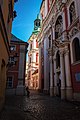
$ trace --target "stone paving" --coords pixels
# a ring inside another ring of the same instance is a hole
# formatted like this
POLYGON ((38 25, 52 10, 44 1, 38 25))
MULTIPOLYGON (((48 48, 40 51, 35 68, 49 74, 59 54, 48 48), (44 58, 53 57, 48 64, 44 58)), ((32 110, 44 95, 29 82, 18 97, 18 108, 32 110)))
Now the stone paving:
POLYGON ((47 95, 42 94, 38 94, 32 93, 28 99, 27 96, 8 96, 6 97, 6 101, 5 106, 3 110, 0 114, 0 120, 80 120, 80 103, 78 102, 72 102, 59 100, 61 99, 57 97, 51 97, 47 95))

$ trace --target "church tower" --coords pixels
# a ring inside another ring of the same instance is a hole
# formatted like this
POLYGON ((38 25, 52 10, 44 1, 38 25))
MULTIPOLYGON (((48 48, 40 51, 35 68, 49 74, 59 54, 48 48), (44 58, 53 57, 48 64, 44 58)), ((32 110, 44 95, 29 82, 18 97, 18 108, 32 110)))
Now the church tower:
POLYGON ((40 31, 41 25, 41 21, 39 17, 39 13, 37 16, 37 17, 34 22, 34 29, 33 33, 36 33, 40 31))

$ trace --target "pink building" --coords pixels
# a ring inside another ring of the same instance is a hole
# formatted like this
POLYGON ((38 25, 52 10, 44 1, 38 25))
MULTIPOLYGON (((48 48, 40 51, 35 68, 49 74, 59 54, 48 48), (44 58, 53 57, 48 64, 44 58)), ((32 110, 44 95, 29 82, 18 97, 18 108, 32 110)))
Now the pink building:
POLYGON ((40 12, 42 17, 42 25, 40 33, 38 34, 39 52, 39 84, 39 89, 40 89, 49 93, 50 95, 51 96, 56 95, 60 97, 62 98, 60 99, 66 99, 70 100, 73 99, 80 100, 80 8, 80 1, 78 0, 43 0, 40 8, 40 12), (42 51, 43 49, 43 53, 42 51))

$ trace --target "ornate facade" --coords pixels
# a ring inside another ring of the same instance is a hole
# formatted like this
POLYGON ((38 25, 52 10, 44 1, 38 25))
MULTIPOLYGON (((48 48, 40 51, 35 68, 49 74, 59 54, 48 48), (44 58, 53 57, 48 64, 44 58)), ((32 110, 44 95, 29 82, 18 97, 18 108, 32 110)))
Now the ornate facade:
POLYGON ((79 9, 80 5, 80 1, 78 0, 43 0, 41 6, 40 12, 42 17, 42 27, 40 33, 38 34, 39 52, 39 61, 40 65, 39 72, 39 89, 42 89, 49 92, 51 96, 56 95, 60 96, 62 100, 63 99, 71 99, 73 98, 78 99, 76 98, 80 99, 80 11, 79 9), (44 71, 43 73, 40 71, 44 71))
POLYGON ((28 52, 28 74, 27 85, 28 85, 30 89, 38 89, 39 87, 38 71, 39 59, 38 60, 39 57, 38 45, 37 38, 37 34, 39 33, 40 29, 41 20, 39 19, 39 15, 38 15, 36 20, 34 22, 34 31, 33 31, 31 36, 30 37, 28 41, 29 45, 28 52))

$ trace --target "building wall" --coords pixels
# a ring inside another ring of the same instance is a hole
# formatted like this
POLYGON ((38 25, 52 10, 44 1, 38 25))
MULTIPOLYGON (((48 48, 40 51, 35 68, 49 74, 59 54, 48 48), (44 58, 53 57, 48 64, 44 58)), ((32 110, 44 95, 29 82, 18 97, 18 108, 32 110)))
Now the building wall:
POLYGON ((28 86, 28 62, 26 62, 26 68, 25 79, 25 86, 28 86))
POLYGON ((15 0, 11 0, 12 4, 11 2, 12 6, 12 8, 13 9, 9 10, 9 6, 8 5, 9 1, 7 0, 6 1, 2 0, 0 2, 0 111, 2 108, 3 104, 5 100, 5 94, 6 80, 6 73, 8 60, 9 54, 9 50, 10 36, 12 24, 13 11, 14 1, 15 0), (11 12, 12 17, 9 18, 9 22, 8 20, 9 12, 11 12))
POLYGON ((11 53, 10 51, 9 66, 7 76, 7 85, 6 94, 13 94, 20 95, 24 95, 25 93, 24 88, 25 90, 25 78, 26 64, 26 53, 28 45, 28 43, 23 41, 16 37, 17 36, 12 35, 10 46, 11 53), (12 81, 12 83, 9 82, 12 81), (11 83, 11 87, 10 85, 11 83))
POLYGON ((11 66, 10 64, 8 68, 7 79, 10 77, 12 77, 12 84, 13 84, 11 88, 7 88, 10 86, 7 86, 6 90, 6 94, 16 94, 16 90, 18 83, 18 76, 19 68, 19 64, 20 50, 20 45, 15 43, 16 42, 14 42, 10 44, 11 48, 13 46, 15 46, 15 50, 13 50, 10 52, 10 56, 13 57, 14 57, 17 52, 17 56, 19 57, 16 58, 16 62, 13 66, 11 63, 11 66), (12 91, 13 91, 13 92, 12 93, 12 91))
MULTIPOLYGON (((38 68, 38 63, 36 63, 36 55, 38 52, 38 48, 36 46, 37 35, 32 34, 32 35, 28 41, 29 45, 28 58, 28 85, 30 89, 35 89, 33 75, 34 71, 38 68), (32 47, 31 49, 31 45, 32 43, 32 47)), ((39 63, 39 60, 38 61, 39 63)), ((34 76, 35 76, 35 75, 34 74, 34 76)), ((38 87, 39 89, 39 86, 38 87)))
MULTIPOLYGON (((75 81, 75 73, 79 73, 79 68, 80 64, 79 65, 79 60, 77 61, 73 60, 74 56, 73 44, 73 40, 77 37, 79 40, 80 43, 80 23, 79 1, 70 0, 64 1, 56 1, 46 0, 42 2, 40 12, 42 16, 42 27, 40 32, 38 36, 39 40, 39 44, 42 44, 43 40, 45 44, 44 45, 44 80, 46 77, 46 71, 47 61, 46 54, 48 51, 50 63, 50 94, 51 96, 53 92, 55 95, 59 95, 61 98, 62 99, 69 99, 80 97, 79 91, 80 93, 80 86, 79 81, 75 81), (49 31, 51 31, 51 46, 47 51, 46 47, 46 44, 50 44, 48 43, 48 39, 49 31), (60 89, 57 83, 59 82, 59 79, 61 79, 61 82, 60 89), (70 9, 70 8, 73 3, 75 6, 70 9), (74 16, 72 18, 71 16, 74 12, 74 16), (58 68, 57 66, 58 62, 60 64, 58 68), (45 39, 46 35, 47 37, 46 41, 45 41, 44 37, 45 39), (43 16, 44 14, 45 12, 45 17, 43 16), (61 21, 57 21, 60 20, 61 18, 61 21), (52 2, 52 4, 49 3, 52 2), (53 67, 51 66, 54 65, 53 67), (73 9, 73 13, 72 11, 73 9), (75 15, 75 19, 74 17, 75 15), (58 53, 59 51, 59 55, 58 53), (79 95, 79 97, 77 96, 79 95)), ((76 78, 77 79, 79 80, 79 74, 78 74, 76 78)), ((45 80, 44 83, 46 83, 45 80)))

